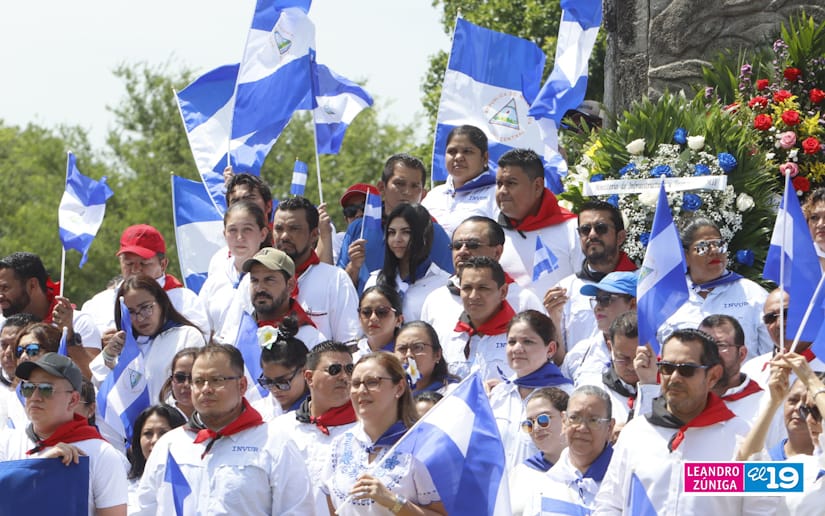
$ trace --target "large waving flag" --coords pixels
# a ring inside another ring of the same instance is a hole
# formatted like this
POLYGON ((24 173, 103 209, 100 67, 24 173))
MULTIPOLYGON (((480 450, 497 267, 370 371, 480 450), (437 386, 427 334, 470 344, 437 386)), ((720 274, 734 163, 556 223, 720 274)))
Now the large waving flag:
POLYGON ((164 477, 164 482, 171 484, 172 493, 176 516, 182 516, 185 514, 184 507, 185 500, 192 492, 191 487, 185 477, 180 467, 169 449, 167 459, 164 477))
POLYGON ((678 232, 673 220, 663 182, 659 194, 651 232, 639 277, 637 289, 638 333, 640 346, 649 343, 657 354, 660 346, 657 340, 657 329, 683 304, 689 299, 684 253, 678 232))
POLYGON ((528 114, 537 120, 546 146, 545 159, 557 167, 556 173, 546 173, 546 177, 551 177, 560 181, 558 173, 564 173, 567 169, 566 163, 558 152, 558 127, 566 112, 579 106, 585 98, 588 76, 588 62, 597 37, 602 18, 602 0, 561 0, 562 15, 560 24, 553 70, 547 80, 537 98, 530 107, 528 114))
POLYGON ((437 119, 433 156, 432 181, 446 181, 447 175, 444 160, 448 134, 454 127, 465 124, 477 126, 486 133, 489 143, 489 160, 493 168, 501 155, 513 148, 530 148, 543 156, 544 147, 537 123, 527 115, 529 106, 537 96, 546 59, 541 49, 532 42, 510 35, 483 28, 459 18, 456 23, 451 52, 443 84, 437 119))
MULTIPOLYGON (((507 515, 511 514, 504 451, 494 417, 480 377, 477 372, 470 375, 420 419, 396 444, 395 449, 412 454, 426 466, 449 515, 507 515)), ((385 459, 391 456, 392 452, 385 454, 385 459)))
POLYGON ((261 347, 259 344, 257 333, 258 329, 257 323, 250 314, 243 312, 236 339, 234 345, 241 353, 244 359, 245 369, 244 373, 247 378, 248 385, 246 393, 246 397, 251 401, 260 399, 269 395, 269 391, 258 384, 257 379, 262 375, 262 369, 260 364, 261 356, 261 347))
POLYGON ((314 108, 313 114, 315 126, 318 154, 337 154, 340 150, 346 130, 358 114, 364 109, 373 105, 373 99, 361 86, 344 77, 337 74, 324 65, 313 62, 313 72, 312 77, 314 108))
POLYGON ((816 338, 823 320, 821 309, 825 295, 821 292, 817 300, 812 300, 822 274, 815 246, 795 192, 792 185, 785 190, 777 216, 763 271, 763 277, 778 284, 784 283, 784 288, 790 297, 786 335, 795 336, 801 325, 803 317, 809 303, 815 303, 816 316, 809 318, 800 338, 804 341, 812 341, 816 338), (782 259, 784 262, 784 281, 780 272, 782 259))
POLYGON ((97 397, 97 413, 127 444, 131 441, 134 421, 140 413, 151 405, 148 389, 143 356, 139 349, 133 333, 131 317, 124 301, 120 298, 121 322, 121 328, 126 333, 125 343, 116 365, 112 371, 107 375, 99 389, 97 397))
POLYGON ((211 201, 203 183, 172 175, 172 199, 176 241, 180 266, 185 286, 195 292, 199 292, 207 276, 209 261, 214 254, 225 245, 222 217, 211 201))
MULTIPOLYGON (((52 459, 26 459, 0 462, 0 493, 4 493, 1 514, 5 515, 24 514, 49 514, 65 516, 85 516, 89 514, 89 495, 90 469, 89 456, 79 456, 79 464, 72 463, 67 466, 60 461, 52 459)), ((116 472, 106 472, 106 474, 116 474, 116 472)))
POLYGON ((74 154, 69 151, 67 161, 66 187, 59 206, 58 215, 59 235, 64 249, 73 249, 83 253, 79 265, 81 269, 86 262, 88 251, 104 218, 106 201, 114 194, 108 186, 104 177, 98 182, 81 174, 76 165, 76 160, 74 154))

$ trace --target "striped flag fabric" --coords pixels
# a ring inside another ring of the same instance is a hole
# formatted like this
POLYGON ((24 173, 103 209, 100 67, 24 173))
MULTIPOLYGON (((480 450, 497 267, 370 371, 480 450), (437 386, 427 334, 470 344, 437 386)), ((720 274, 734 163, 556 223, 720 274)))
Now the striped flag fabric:
POLYGON ((534 257, 532 280, 537 282, 544 274, 549 274, 559 268, 559 262, 557 256, 553 253, 551 249, 544 244, 539 236, 537 234, 536 241, 536 247, 534 257))
POLYGON ((57 353, 64 356, 68 356, 68 351, 67 338, 68 328, 64 326, 62 329, 62 333, 57 353))
POLYGON ((683 304, 690 298, 686 277, 686 266, 681 241, 670 210, 663 182, 660 190, 649 240, 638 279, 637 292, 638 332, 640 346, 649 342, 654 351, 658 354, 660 347, 657 337, 657 329, 683 304))
POLYGON ((323 64, 316 64, 313 59, 312 83, 313 87, 313 115, 315 126, 318 154, 339 154, 346 131, 357 115, 364 109, 373 105, 373 98, 359 85, 336 73, 323 64))
POLYGON ((174 226, 179 263, 185 286, 196 293, 199 292, 207 276, 209 262, 212 256, 225 245, 222 216, 213 204, 203 183, 172 175, 172 197, 174 226))
MULTIPOLYGON (((269 395, 269 391, 259 385, 258 380, 262 373, 260 362, 261 358, 261 347, 259 343, 258 334, 259 329, 257 323, 250 314, 244 311, 241 316, 241 319, 234 345, 241 353, 243 357, 245 366, 244 371, 248 384, 247 391, 245 395, 250 402, 259 400, 269 395)), ((262 327, 260 331, 270 331, 275 333, 278 329, 270 327, 262 327)))
POLYGON ((381 196, 372 194, 368 191, 366 194, 365 206, 363 214, 363 222, 361 228, 361 233, 360 238, 364 238, 364 235, 377 235, 383 235, 381 222, 382 216, 382 211, 381 196))
POLYGON ((658 516, 658 513, 648 496, 643 484, 636 474, 632 472, 630 484, 630 492, 628 497, 629 513, 635 516, 658 516))
POLYGON ((164 476, 164 482, 169 483, 171 487, 176 516, 182 516, 185 514, 184 507, 185 499, 191 494, 192 490, 180 467, 169 449, 168 453, 164 476))
POLYGON ((80 268, 86 263, 88 251, 102 223, 105 213, 106 202, 114 194, 106 182, 106 176, 97 181, 82 175, 76 164, 76 159, 73 153, 69 152, 67 159, 67 169, 65 190, 58 209, 58 218, 59 234, 64 250, 73 249, 81 253, 80 268))
POLYGON ((291 186, 290 189, 290 195, 303 196, 304 193, 308 175, 308 167, 306 163, 296 159, 294 166, 291 186))

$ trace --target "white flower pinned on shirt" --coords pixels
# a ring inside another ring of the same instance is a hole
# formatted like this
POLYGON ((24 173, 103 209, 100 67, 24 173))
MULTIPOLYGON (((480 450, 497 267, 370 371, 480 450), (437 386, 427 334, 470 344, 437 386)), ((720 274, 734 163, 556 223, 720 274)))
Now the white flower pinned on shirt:
POLYGON ((269 348, 277 341, 279 337, 279 333, 277 329, 269 325, 258 328, 257 333, 257 337, 259 345, 263 348, 269 348))

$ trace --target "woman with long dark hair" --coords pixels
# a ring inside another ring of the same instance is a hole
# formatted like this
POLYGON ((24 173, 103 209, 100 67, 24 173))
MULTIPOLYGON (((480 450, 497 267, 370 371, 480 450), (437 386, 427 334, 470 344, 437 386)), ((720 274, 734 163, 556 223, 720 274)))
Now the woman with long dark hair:
POLYGON ((130 464, 130 468, 127 477, 129 481, 129 506, 136 507, 136 490, 144 471, 147 460, 155 444, 160 437, 169 431, 184 424, 186 420, 176 408, 163 404, 151 406, 140 413, 134 423, 131 445, 127 454, 130 464))
POLYGON ((450 391, 450 386, 459 382, 460 378, 449 373, 448 366, 443 354, 438 336, 433 327, 424 321, 413 321, 403 325, 397 333, 395 351, 396 355, 402 362, 410 375, 413 389, 413 395, 427 391, 434 391, 443 395, 450 391))

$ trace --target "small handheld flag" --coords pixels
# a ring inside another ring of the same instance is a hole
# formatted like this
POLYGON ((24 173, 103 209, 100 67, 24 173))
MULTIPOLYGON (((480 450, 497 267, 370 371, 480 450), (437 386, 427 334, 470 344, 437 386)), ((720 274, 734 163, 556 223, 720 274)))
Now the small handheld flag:
POLYGON ((557 256, 544 244, 539 235, 536 238, 536 247, 534 255, 532 280, 537 281, 544 275, 552 272, 559 268, 559 262, 557 256))
POLYGON ((164 477, 164 482, 171 484, 173 498, 176 516, 183 516, 184 512, 184 502, 187 496, 192 492, 191 488, 184 475, 180 467, 169 449, 167 459, 164 477))
POLYGON ((68 352, 67 339, 68 328, 64 326, 62 329, 62 333, 60 341, 58 350, 58 354, 65 356, 68 356, 68 352))
POLYGON ((308 167, 306 163, 296 159, 294 166, 290 194, 297 196, 303 196, 304 194, 306 184, 308 175, 308 167))
POLYGON ((381 209, 381 197, 373 194, 372 195, 368 190, 366 194, 365 206, 363 214, 363 223, 361 227, 361 233, 359 238, 363 238, 365 233, 368 234, 382 234, 381 223, 381 209))

